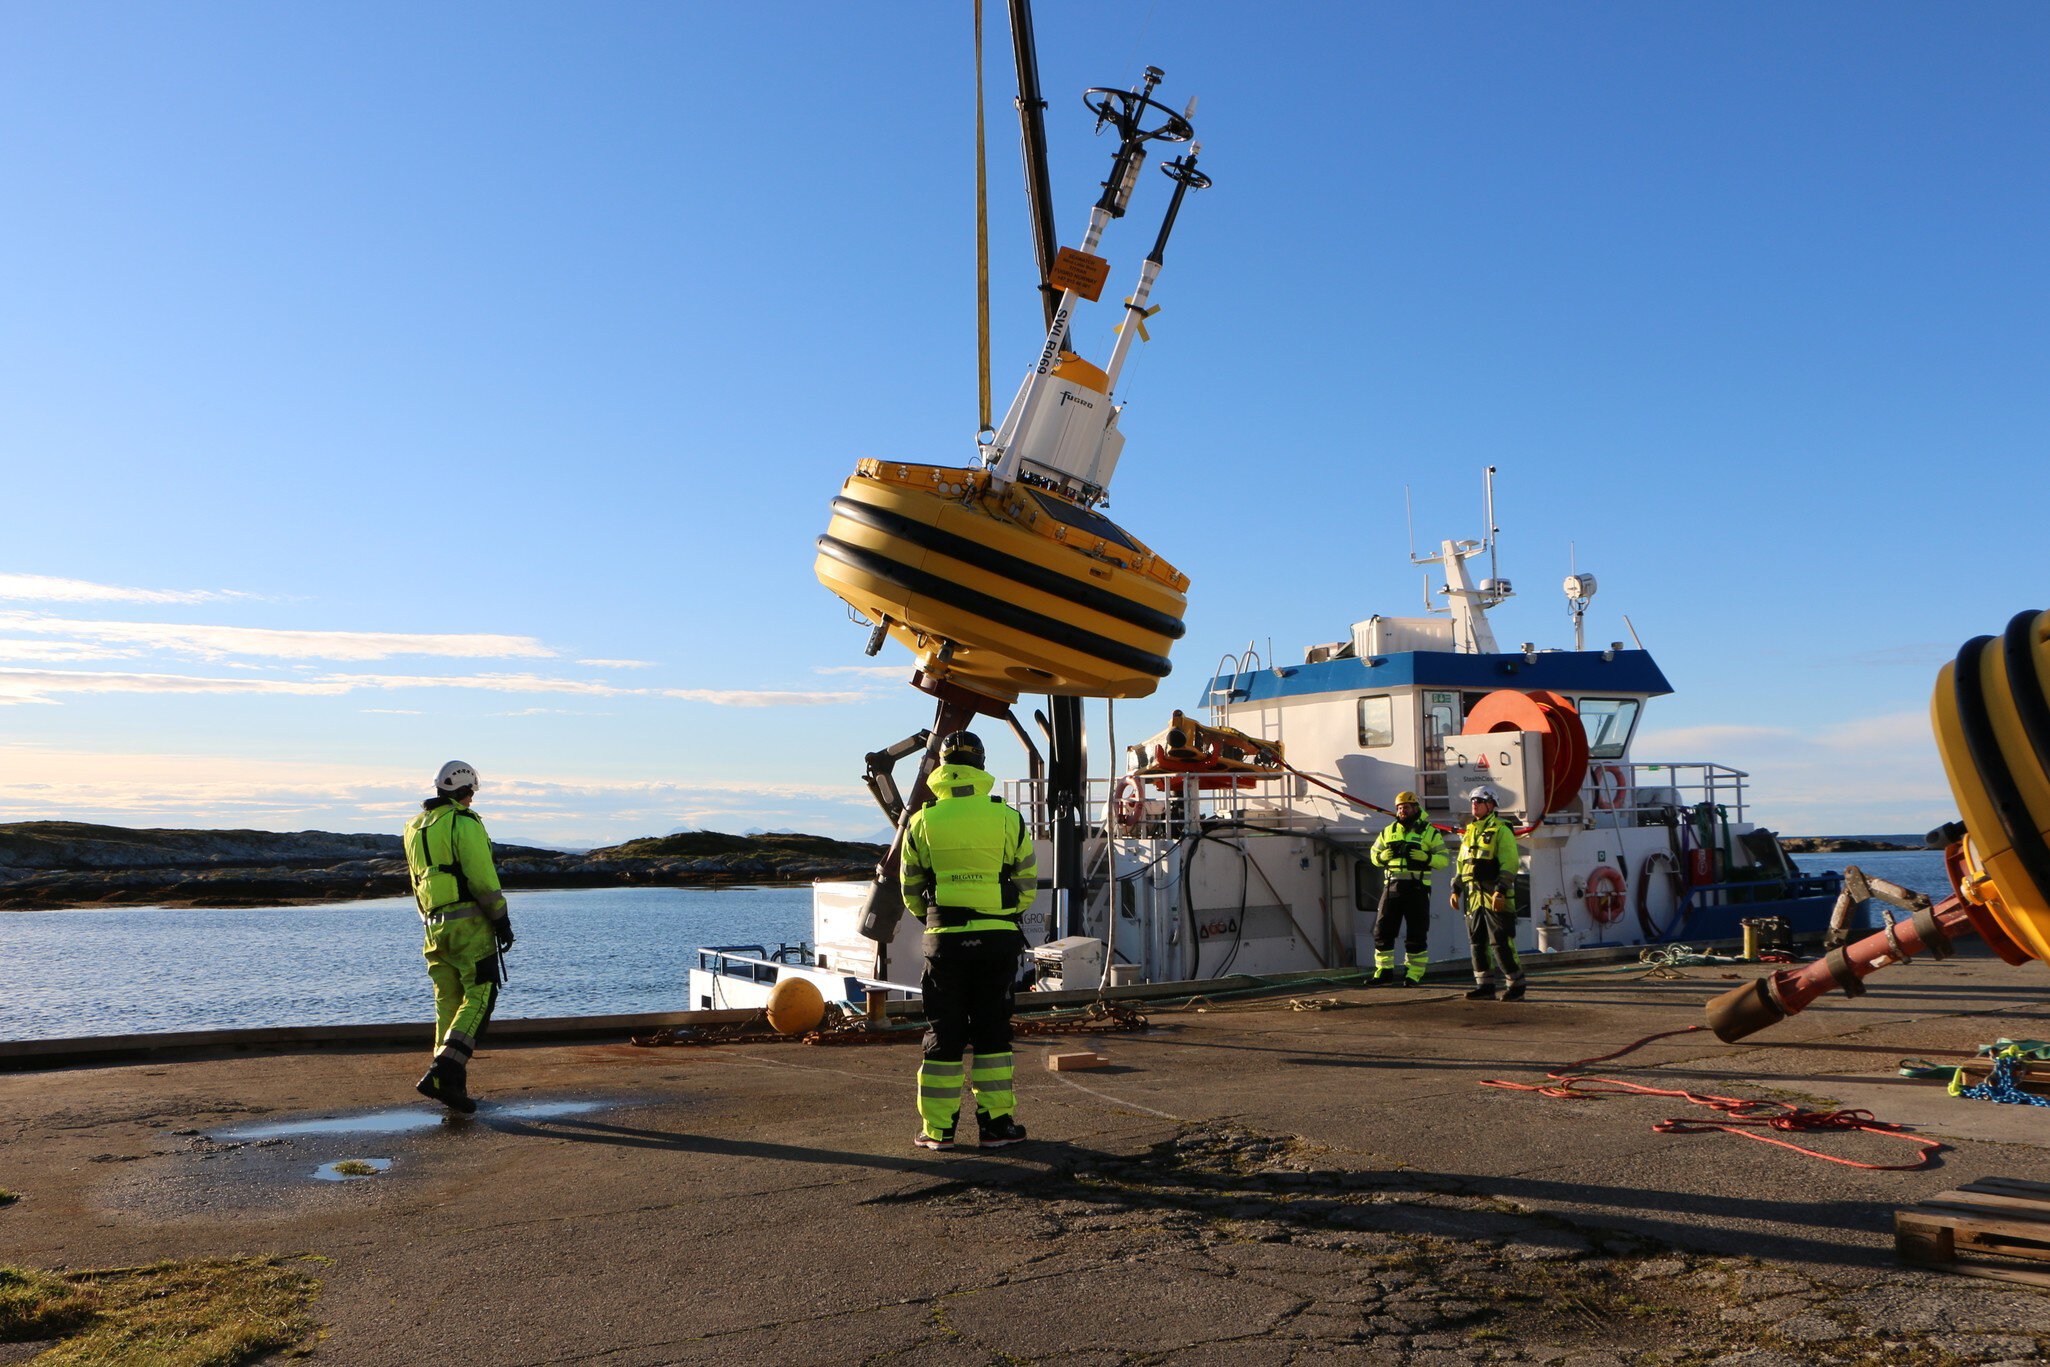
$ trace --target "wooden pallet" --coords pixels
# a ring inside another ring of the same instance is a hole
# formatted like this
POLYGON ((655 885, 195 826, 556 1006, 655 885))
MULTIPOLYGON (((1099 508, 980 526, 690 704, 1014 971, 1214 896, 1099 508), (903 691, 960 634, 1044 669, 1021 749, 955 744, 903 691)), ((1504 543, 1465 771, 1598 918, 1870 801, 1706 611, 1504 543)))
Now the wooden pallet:
MULTIPOLYGON (((2029 1061, 2019 1061, 2010 1076, 2019 1091, 2040 1095, 2050 1095, 2050 1065, 2037 1064, 2032 1068, 2029 1061)), ((1993 1068, 1993 1061, 1987 1057, 1966 1061, 1960 1065, 1967 1075, 1967 1085, 1982 1085, 1987 1082, 1993 1068)))
POLYGON ((1990 1176, 1896 1212, 1896 1250, 1903 1263, 2050 1289, 2050 1184, 1990 1176), (1963 1254, 2000 1255, 2000 1262, 1963 1254), (2042 1266, 2031 1267, 2014 1259, 2034 1260, 2042 1266))

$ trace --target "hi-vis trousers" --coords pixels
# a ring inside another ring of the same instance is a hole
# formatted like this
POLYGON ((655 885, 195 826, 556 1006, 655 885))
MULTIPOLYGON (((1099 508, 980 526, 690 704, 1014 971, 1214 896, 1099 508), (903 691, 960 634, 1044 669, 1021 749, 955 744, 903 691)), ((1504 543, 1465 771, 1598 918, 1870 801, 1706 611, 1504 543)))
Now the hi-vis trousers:
POLYGON ((435 1058, 466 1066, 494 1010, 501 976, 496 940, 489 919, 480 912, 456 919, 429 920, 423 950, 436 1001, 435 1058))
POLYGON ((1013 1087, 1014 1059, 1011 1047, 1012 998, 1022 937, 1016 931, 927 934, 922 990, 928 1026, 918 1078, 918 1109, 925 1132, 934 1137, 954 1130, 960 1109, 965 1053, 973 1052, 973 1065, 966 1075, 978 1109, 994 1119, 1012 1114, 1017 1107, 1013 1087))

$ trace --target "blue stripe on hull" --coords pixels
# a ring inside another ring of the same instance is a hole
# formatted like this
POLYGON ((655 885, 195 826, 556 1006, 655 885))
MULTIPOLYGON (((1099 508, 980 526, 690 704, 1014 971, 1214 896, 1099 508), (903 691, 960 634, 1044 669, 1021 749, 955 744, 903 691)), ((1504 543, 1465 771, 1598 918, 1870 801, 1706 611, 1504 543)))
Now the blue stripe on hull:
POLYGON ((1198 705, 1265 700, 1330 693, 1366 693, 1413 687, 1463 689, 1544 689, 1570 693, 1666 695, 1673 689, 1648 652, 1630 649, 1605 660, 1603 652, 1541 652, 1533 662, 1518 654, 1471 654, 1447 652, 1408 652, 1364 659, 1343 659, 1216 676, 1198 705))

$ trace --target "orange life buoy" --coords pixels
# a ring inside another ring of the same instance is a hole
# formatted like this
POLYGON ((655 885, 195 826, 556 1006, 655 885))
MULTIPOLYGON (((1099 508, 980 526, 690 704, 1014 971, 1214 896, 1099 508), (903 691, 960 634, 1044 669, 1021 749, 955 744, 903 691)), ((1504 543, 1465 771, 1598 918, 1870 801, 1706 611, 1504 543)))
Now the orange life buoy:
POLYGON ((1624 879, 1616 869, 1605 864, 1596 867, 1586 878, 1585 907, 1597 923, 1606 925, 1617 921, 1623 914, 1627 900, 1624 879))
POLYGON ((1145 800, 1143 782, 1137 775, 1128 774, 1120 780, 1113 802, 1113 814, 1116 826, 1124 833, 1130 833, 1142 820, 1145 814, 1145 800))
POLYGON ((1610 763, 1595 766, 1592 773, 1594 793, 1592 806, 1597 810, 1612 811, 1625 807, 1629 796, 1630 782, 1628 771, 1622 765, 1610 763))

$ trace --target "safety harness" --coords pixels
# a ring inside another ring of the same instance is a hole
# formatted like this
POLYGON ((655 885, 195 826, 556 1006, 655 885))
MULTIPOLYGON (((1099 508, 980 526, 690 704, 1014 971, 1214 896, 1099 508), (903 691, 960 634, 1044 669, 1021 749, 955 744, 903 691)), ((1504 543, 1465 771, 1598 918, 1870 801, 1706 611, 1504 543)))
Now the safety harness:
POLYGON ((427 882, 435 873, 446 873, 454 879, 456 895, 453 899, 421 908, 422 920, 429 923, 450 921, 483 914, 473 900, 468 880, 458 860, 455 820, 465 815, 474 821, 479 819, 460 805, 450 802, 448 809, 454 813, 447 824, 449 835, 449 863, 434 862, 429 833, 440 823, 438 811, 430 814, 418 829, 421 868, 412 874, 416 907, 421 904, 427 882), (443 909, 469 904, 461 909, 452 911, 443 909))

